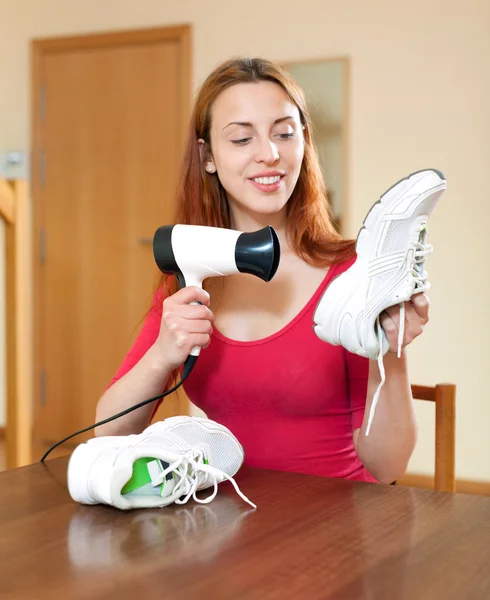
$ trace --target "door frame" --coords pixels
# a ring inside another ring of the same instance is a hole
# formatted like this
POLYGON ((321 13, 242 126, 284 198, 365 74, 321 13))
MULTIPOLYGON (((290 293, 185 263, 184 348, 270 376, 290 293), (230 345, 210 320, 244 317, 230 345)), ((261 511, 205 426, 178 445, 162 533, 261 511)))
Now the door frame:
POLYGON ((43 152, 44 138, 43 122, 45 113, 44 62, 46 55, 72 50, 103 48, 137 44, 149 44, 173 40, 179 45, 181 61, 180 67, 180 95, 182 102, 181 142, 183 147, 187 133, 192 97, 192 26, 188 24, 183 25, 118 31, 60 37, 33 39, 31 45, 31 139, 32 156, 31 177, 32 203, 32 220, 33 330, 34 351, 33 362, 33 417, 32 428, 33 442, 36 442, 36 431, 41 403, 42 387, 41 377, 43 362, 41 338, 43 334, 42 329, 40 298, 43 245, 43 218, 45 202, 43 195, 43 181, 46 158, 43 152))
POLYGON ((30 210, 29 189, 27 181, 17 179, 8 181, 0 178, 0 218, 5 224, 6 279, 5 284, 6 308, 6 397, 6 465, 8 469, 26 465, 31 462, 32 401, 32 333, 31 304, 32 300, 30 266, 30 210))

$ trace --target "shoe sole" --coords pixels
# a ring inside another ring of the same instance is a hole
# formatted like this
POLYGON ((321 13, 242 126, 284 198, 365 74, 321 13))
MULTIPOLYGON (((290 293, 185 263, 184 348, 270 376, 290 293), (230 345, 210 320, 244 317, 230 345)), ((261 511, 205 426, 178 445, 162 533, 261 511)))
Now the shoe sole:
MULTIPOLYGON (((409 181, 424 172, 430 177, 436 177, 433 185, 419 194, 418 202, 411 209, 412 214, 421 201, 437 193, 446 189, 446 180, 441 171, 434 169, 424 169, 412 173, 406 177, 401 179, 385 191, 369 210, 358 233, 355 246, 357 257, 355 262, 350 268, 333 279, 325 291, 317 306, 313 319, 315 332, 321 339, 334 345, 340 345, 340 319, 345 308, 358 289, 359 274, 365 271, 373 250, 373 245, 377 238, 373 235, 368 235, 378 228, 386 215, 390 213, 401 199, 409 193, 409 188, 400 195, 390 193, 405 181, 409 181), (318 309, 322 304, 331 306, 333 311, 330 312, 325 324, 318 323, 316 319, 318 309), (342 286, 342 303, 336 301, 339 295, 336 290, 342 286), (331 331, 330 323, 335 323, 336 331, 331 331), (317 328, 323 329, 324 337, 320 336, 317 328), (350 281, 348 285, 344 285, 346 281, 350 281), (350 290, 347 294, 346 289, 350 290)), ((413 183, 420 183, 424 179, 419 179, 413 183)))
POLYGON ((446 189, 446 179, 442 172, 436 169, 424 169, 412 173, 406 177, 401 179, 385 191, 381 196, 377 202, 375 202, 368 212, 363 222, 363 225, 359 231, 356 240, 356 253, 360 252, 365 253, 368 248, 365 247, 359 248, 360 239, 363 232, 367 229, 378 226, 380 221, 388 211, 386 207, 393 208, 389 202, 383 205, 390 192, 405 181, 409 181, 417 175, 421 173, 427 173, 427 175, 431 175, 435 174, 438 178, 440 182, 438 186, 426 192, 426 197, 439 191, 446 189))

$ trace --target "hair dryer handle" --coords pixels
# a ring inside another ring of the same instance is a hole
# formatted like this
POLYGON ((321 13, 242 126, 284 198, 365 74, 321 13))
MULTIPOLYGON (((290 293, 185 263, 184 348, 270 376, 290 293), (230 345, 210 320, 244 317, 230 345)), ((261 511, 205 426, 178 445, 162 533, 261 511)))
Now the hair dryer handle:
MULTIPOLYGON (((184 367, 182 373, 182 380, 186 379, 189 375, 194 367, 201 350, 200 346, 193 347, 184 364, 184 367)), ((194 281, 186 282, 184 279, 184 285, 195 285, 202 288, 202 281, 194 281)), ((198 301, 193 301, 189 304, 194 305, 199 305, 202 303, 198 301)))
MULTIPOLYGON (((200 346, 193 347, 184 364, 182 375, 182 380, 184 380, 188 377, 195 365, 201 350, 200 346)), ((189 304, 196 305, 202 304, 198 301, 194 301, 189 304)))
MULTIPOLYGON (((193 347, 190 354, 191 356, 195 356, 196 358, 199 356, 201 349, 199 346, 194 346, 196 347, 193 347)), ((194 301, 189 304, 193 305, 200 305, 201 303, 197 301, 194 301)))

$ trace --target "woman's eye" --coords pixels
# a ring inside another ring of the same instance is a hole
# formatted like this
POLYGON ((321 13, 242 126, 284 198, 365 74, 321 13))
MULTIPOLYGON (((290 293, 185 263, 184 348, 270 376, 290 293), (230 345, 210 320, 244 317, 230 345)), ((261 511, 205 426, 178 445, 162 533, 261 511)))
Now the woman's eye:
POLYGON ((243 145, 247 143, 251 138, 249 137, 245 137, 247 138, 242 138, 234 140, 231 140, 232 143, 238 145, 243 145))
POLYGON ((291 133, 284 133, 278 134, 278 137, 281 139, 290 139, 294 137, 294 132, 289 132, 291 133))

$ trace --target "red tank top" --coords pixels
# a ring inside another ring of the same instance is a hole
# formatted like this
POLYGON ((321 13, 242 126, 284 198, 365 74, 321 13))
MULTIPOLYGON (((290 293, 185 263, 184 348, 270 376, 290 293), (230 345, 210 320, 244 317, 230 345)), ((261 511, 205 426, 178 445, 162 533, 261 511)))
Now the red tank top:
MULTIPOLYGON (((368 373, 368 360, 321 341, 313 331, 313 314, 322 294, 331 280, 350 266, 350 262, 332 266, 310 300, 291 322, 279 331, 265 338, 249 342, 236 341, 228 338, 215 329, 209 347, 202 350, 193 370, 184 385, 185 392, 193 403, 206 413, 207 417, 227 426, 244 446, 246 464, 255 467, 366 481, 376 481, 363 466, 354 449, 352 432, 361 426, 365 407, 368 373)), ((160 326, 162 298, 157 296, 137 339, 111 383, 120 378, 136 364, 157 338, 160 326)))

